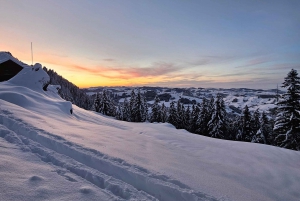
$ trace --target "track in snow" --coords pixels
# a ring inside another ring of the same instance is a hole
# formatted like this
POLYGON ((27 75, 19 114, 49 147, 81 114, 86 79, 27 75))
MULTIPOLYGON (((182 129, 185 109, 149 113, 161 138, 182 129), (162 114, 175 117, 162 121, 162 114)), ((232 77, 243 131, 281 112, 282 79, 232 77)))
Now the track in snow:
MULTIPOLYGON (((19 145, 25 151, 29 151, 37 155, 43 161, 57 166, 63 169, 57 173, 66 177, 65 172, 69 172, 77 175, 92 183, 101 189, 108 191, 115 196, 117 200, 185 200, 216 201, 219 200, 200 192, 196 192, 180 182, 172 179, 167 176, 152 173, 146 169, 135 165, 130 164, 121 159, 111 157, 93 149, 88 149, 68 141, 60 137, 44 131, 26 123, 21 120, 16 118, 8 111, 2 110, 0 113, 0 136, 10 142, 19 145)), ((67 179, 73 179, 68 177, 67 179)))

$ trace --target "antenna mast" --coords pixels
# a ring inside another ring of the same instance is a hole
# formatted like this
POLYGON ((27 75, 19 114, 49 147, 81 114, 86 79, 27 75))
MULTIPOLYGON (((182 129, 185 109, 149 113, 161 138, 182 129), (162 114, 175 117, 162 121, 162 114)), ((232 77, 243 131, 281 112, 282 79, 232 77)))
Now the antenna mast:
POLYGON ((32 67, 33 65, 33 54, 32 41, 31 44, 31 51, 32 63, 32 67))

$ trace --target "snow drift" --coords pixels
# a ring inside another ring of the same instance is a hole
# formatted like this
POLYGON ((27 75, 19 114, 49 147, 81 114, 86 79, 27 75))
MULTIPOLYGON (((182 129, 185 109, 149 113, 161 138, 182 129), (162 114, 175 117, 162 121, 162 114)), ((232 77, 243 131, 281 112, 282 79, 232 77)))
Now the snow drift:
POLYGON ((57 94, 57 86, 49 86, 47 92, 42 89, 48 78, 39 64, 33 67, 25 68, 11 80, 0 83, 0 157, 0 166, 0 183, 1 189, 0 200, 18 200, 18 196, 23 193, 26 198, 34 197, 35 200, 49 199, 106 200, 225 200, 247 201, 254 200, 299 200, 300 178, 300 152, 265 145, 221 140, 195 135, 182 130, 177 130, 169 124, 131 123, 118 121, 90 111, 83 110, 60 98, 57 94), (13 168, 14 163, 6 163, 7 160, 16 160, 20 166, 13 168), (35 188, 38 183, 43 183, 43 189, 35 188), (22 181, 22 188, 18 188, 18 181, 22 181), (12 193, 9 189, 19 189, 16 193, 12 193), (11 173, 7 174, 7 168, 12 168, 11 173), (40 171, 34 171, 37 166, 41 167, 40 171), (19 172, 23 170, 24 174, 20 176, 19 172), (69 112, 73 108, 73 115, 69 112), (22 168, 23 164, 29 168, 22 168), (32 187, 33 191, 27 192, 32 187), (12 181, 7 177, 13 177, 12 181))

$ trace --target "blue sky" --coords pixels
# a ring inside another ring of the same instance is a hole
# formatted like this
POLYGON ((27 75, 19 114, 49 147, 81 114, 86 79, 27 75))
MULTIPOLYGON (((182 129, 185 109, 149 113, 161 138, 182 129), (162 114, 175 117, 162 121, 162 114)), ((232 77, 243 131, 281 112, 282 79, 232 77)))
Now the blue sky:
POLYGON ((1 51, 9 51, 21 60, 30 63, 30 41, 34 46, 34 61, 53 69, 80 87, 97 86, 115 86, 126 85, 139 86, 216 87, 228 88, 233 87, 264 88, 274 88, 281 83, 291 68, 300 71, 300 1, 295 0, 279 1, 275 0, 263 1, 251 1, 241 0, 237 1, 187 0, 174 0, 170 1, 160 0, 143 1, 139 0, 102 1, 98 0, 83 1, 75 0, 54 1, 20 0, 1 1, 0 14, 1 23, 0 44, 1 51))

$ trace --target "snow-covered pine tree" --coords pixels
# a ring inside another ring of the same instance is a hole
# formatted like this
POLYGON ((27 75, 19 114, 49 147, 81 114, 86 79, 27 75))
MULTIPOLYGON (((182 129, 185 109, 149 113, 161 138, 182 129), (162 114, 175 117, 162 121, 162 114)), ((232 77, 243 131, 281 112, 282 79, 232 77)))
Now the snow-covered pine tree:
POLYGON ((193 133, 196 133, 197 127, 197 122, 199 114, 200 109, 199 108, 198 106, 193 104, 192 106, 191 113, 190 121, 189 126, 189 131, 193 133))
POLYGON ((161 107, 161 119, 163 123, 167 122, 168 117, 168 113, 167 108, 164 103, 163 103, 161 107))
POLYGON ((208 136, 208 122, 210 121, 211 117, 211 110, 210 108, 212 104, 205 98, 203 98, 200 109, 198 116, 198 118, 196 124, 197 126, 196 133, 199 133, 197 134, 208 136))
POLYGON ((110 101, 109 96, 107 90, 104 89, 101 96, 100 97, 100 113, 104 114, 105 115, 109 115, 110 111, 110 101))
MULTIPOLYGON (((260 114, 259 109, 256 109, 253 113, 251 117, 251 122, 250 120, 251 126, 250 124, 251 130, 251 136, 254 136, 252 137, 256 138, 256 134, 260 128, 260 114)), ((252 142, 254 139, 251 139, 252 142)))
POLYGON ((160 101, 157 95, 154 100, 154 102, 151 108, 152 108, 152 110, 150 120, 151 124, 153 122, 161 122, 161 106, 159 104, 160 101))
POLYGON ((177 128, 180 129, 184 128, 183 121, 184 116, 184 112, 183 108, 184 108, 182 104, 180 102, 180 98, 177 102, 177 128))
POLYGON ((211 97, 209 101, 208 107, 207 110, 208 112, 209 118, 210 120, 213 113, 214 109, 215 99, 214 97, 211 97))
POLYGON ((226 138, 227 132, 227 113, 225 107, 224 101, 221 95, 217 95, 217 96, 214 103, 214 108, 212 112, 211 120, 208 123, 208 129, 209 135, 210 137, 219 138, 223 139, 226 138))
POLYGON ((271 118, 269 119, 269 123, 268 125, 270 130, 269 131, 268 136, 267 143, 271 145, 277 146, 277 144, 275 142, 276 134, 273 129, 275 124, 275 119, 271 118))
POLYGON ((124 120, 123 117, 123 107, 120 102, 117 107, 115 116, 117 120, 124 120))
POLYGON ((94 103, 92 109, 93 111, 100 112, 100 96, 98 92, 97 91, 96 96, 94 100, 94 103))
POLYGON ((183 122, 184 128, 189 131, 190 129, 190 124, 191 120, 190 122, 191 116, 190 106, 188 106, 186 110, 185 110, 183 122))
POLYGON ((296 70, 292 69, 288 74, 284 81, 282 85, 283 88, 287 88, 287 92, 283 94, 280 100, 277 104, 278 105, 274 128, 274 132, 277 133, 277 137, 275 139, 276 144, 281 147, 296 150, 300 150, 300 79, 296 70))
POLYGON ((143 100, 143 110, 142 114, 143 112, 142 121, 144 122, 148 120, 148 105, 147 100, 145 95, 144 93, 143 100))
POLYGON ((263 111, 260 118, 260 125, 259 129, 254 137, 253 136, 252 142, 265 144, 269 144, 269 133, 271 132, 271 128, 269 122, 269 120, 265 112, 263 111))
POLYGON ((173 125, 177 128, 178 128, 178 124, 177 120, 178 120, 177 110, 175 106, 175 102, 173 100, 170 104, 170 106, 168 120, 167 122, 173 125))
POLYGON ((135 109, 136 95, 134 89, 132 89, 129 103, 129 108, 130 112, 129 117, 131 118, 129 118, 131 122, 135 122, 135 109))
POLYGON ((239 135, 238 135, 241 131, 241 117, 237 115, 231 118, 228 118, 229 123, 228 124, 228 134, 227 139, 232 140, 240 140, 238 139, 239 135))
POLYGON ((134 122, 142 122, 143 118, 142 119, 144 110, 143 107, 143 99, 141 95, 140 90, 139 89, 137 94, 136 94, 133 110, 134 122))
POLYGON ((131 121, 130 117, 131 118, 130 106, 129 103, 125 97, 123 104, 122 111, 123 116, 123 120, 126 121, 130 122, 131 121))
POLYGON ((114 102, 114 101, 111 96, 108 96, 109 106, 108 115, 114 117, 115 117, 116 113, 116 106, 114 102))
POLYGON ((241 117, 241 129, 239 133, 238 134, 237 139, 242 141, 251 142, 253 135, 252 137, 251 126, 251 114, 247 105, 246 105, 243 110, 243 113, 241 117))

